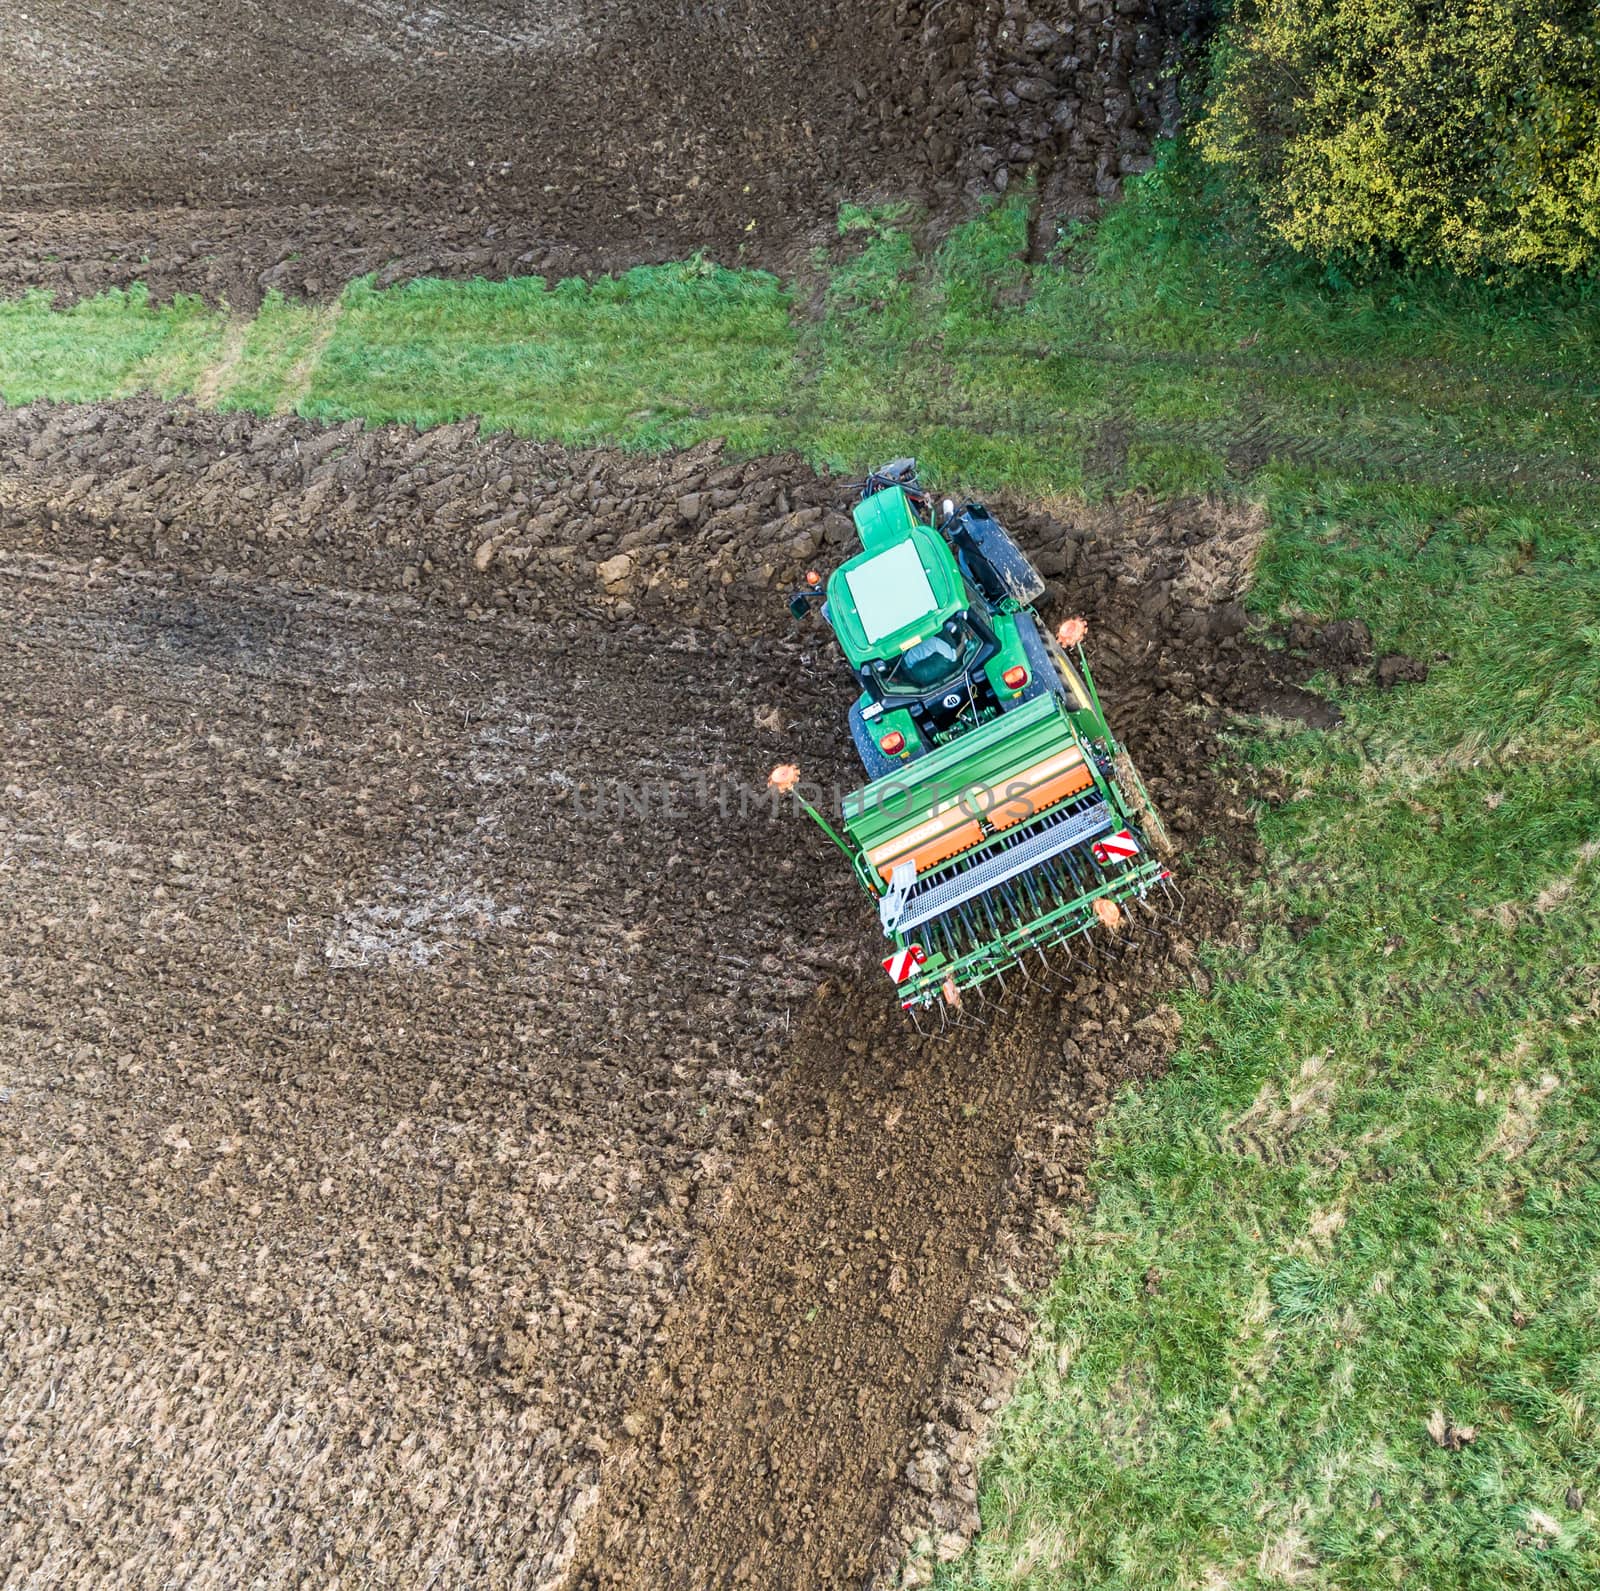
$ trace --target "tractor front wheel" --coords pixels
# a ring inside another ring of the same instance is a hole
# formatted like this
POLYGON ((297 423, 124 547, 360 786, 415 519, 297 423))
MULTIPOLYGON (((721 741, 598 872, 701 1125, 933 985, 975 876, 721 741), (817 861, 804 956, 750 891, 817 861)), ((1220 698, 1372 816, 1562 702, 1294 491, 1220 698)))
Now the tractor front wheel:
POLYGON ((970 505, 961 517, 954 538, 954 544, 962 555, 969 574, 992 603, 997 604, 1009 598, 1020 606, 1029 606, 1043 595, 1046 585, 1030 560, 1005 529, 979 505, 970 505))

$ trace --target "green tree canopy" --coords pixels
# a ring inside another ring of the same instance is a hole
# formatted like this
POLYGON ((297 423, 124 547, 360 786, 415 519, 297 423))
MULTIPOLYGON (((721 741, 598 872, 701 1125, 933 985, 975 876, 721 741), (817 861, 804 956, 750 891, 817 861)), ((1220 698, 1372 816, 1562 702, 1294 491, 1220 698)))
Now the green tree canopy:
POLYGON ((1291 244, 1318 256, 1394 254, 1413 264, 1441 264, 1471 275, 1534 268, 1584 274, 1600 268, 1600 5, 1562 0, 1239 0, 1214 52, 1211 96, 1198 130, 1204 156, 1238 170, 1261 204, 1271 228, 1291 244))

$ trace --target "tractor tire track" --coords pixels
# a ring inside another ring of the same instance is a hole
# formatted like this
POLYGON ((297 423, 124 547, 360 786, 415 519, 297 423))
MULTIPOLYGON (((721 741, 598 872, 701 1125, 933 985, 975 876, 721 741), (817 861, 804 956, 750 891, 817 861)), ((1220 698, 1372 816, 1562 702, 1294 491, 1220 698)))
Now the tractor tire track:
MULTIPOLYGON (((1013 1177, 1017 1140, 1037 1112, 1042 1073, 1060 1068, 1072 1012, 1046 999, 987 1028, 970 1026, 945 1041, 918 1042, 904 1020, 863 991, 832 991, 806 1014, 783 1080, 764 1103, 751 1150, 721 1199, 722 1218, 698 1251, 686 1296, 667 1320, 668 1353, 652 1370, 652 1386, 627 1417, 635 1442, 604 1469, 595 1520, 571 1583, 588 1591, 705 1591, 719 1586, 850 1586, 866 1581, 898 1490, 941 1491, 969 1516, 976 1499, 973 1441, 918 1453, 930 1393, 985 1268, 1013 1177)), ((1092 1116, 1106 1104, 1103 1085, 1074 1099, 1074 1117, 1092 1116)))

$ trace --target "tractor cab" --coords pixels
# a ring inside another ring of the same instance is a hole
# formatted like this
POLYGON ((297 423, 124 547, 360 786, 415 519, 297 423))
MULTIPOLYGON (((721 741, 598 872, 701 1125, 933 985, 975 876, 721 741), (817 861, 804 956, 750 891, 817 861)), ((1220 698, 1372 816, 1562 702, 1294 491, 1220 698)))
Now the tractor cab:
POLYGON ((958 657, 970 596, 955 559, 941 535, 907 517, 898 540, 865 540, 865 550, 839 567, 828 581, 828 619, 852 668, 859 672, 876 667, 897 669, 914 654, 919 665, 935 665, 942 648, 925 644, 941 638, 952 662, 958 657))
POLYGON ((995 651, 995 636, 945 537, 913 515, 902 491, 883 491, 860 504, 855 514, 865 550, 839 567, 828 582, 827 616, 849 664, 869 700, 864 706, 908 711, 931 727, 941 727, 968 703, 972 681, 995 651))

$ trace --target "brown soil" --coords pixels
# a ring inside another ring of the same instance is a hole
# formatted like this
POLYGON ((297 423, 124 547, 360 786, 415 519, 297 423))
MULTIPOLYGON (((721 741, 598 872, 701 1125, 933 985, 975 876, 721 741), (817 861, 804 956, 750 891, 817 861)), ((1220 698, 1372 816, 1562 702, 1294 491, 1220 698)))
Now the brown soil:
POLYGON ((193 290, 251 309, 267 287, 314 297, 335 294, 353 276, 565 274, 709 252, 719 259, 790 265, 828 231, 840 200, 920 196, 936 214, 953 214, 1035 170, 1051 217, 1094 209, 1128 171, 1142 168, 1165 113, 1159 68, 1191 8, 1166 0, 1027 0, 1003 8, 959 1, 771 0, 666 7, 643 0, 571 0, 534 9, 505 0, 458 0, 425 8, 384 0, 286 0, 269 8, 241 0, 177 0, 151 15, 77 0, 56 0, 11 16, 0 44, 0 293, 41 285, 69 297, 142 280, 158 296, 193 290))
POLYGON ((1152 921, 983 1027, 928 1041, 902 1025, 876 963, 875 924, 819 836, 736 792, 794 752, 819 781, 848 780, 844 679, 816 631, 791 627, 780 594, 842 535, 841 490, 792 458, 729 463, 712 447, 656 460, 490 438, 218 415, 142 402, 0 411, 0 699, 9 749, 0 825, 1 1095, 10 1152, 0 1178, 4 1553, 29 1583, 154 1582, 662 1586, 862 1584, 955 1550, 974 1524, 975 1453, 1028 1331, 1014 1288, 1044 1276, 1063 1207, 1081 1194, 1093 1123, 1117 1087, 1161 1068, 1177 1028, 1161 992, 1204 975, 1192 944, 1231 931, 1231 877, 1256 861, 1246 793, 1218 774, 1217 727, 1340 653, 1348 636, 1263 653, 1245 635, 1237 600, 1259 525, 1210 502, 1011 514, 1051 579, 1053 612, 1085 611, 1104 692, 1180 842, 1220 842, 1182 923, 1152 921), (650 779, 648 816, 617 797, 650 779))

